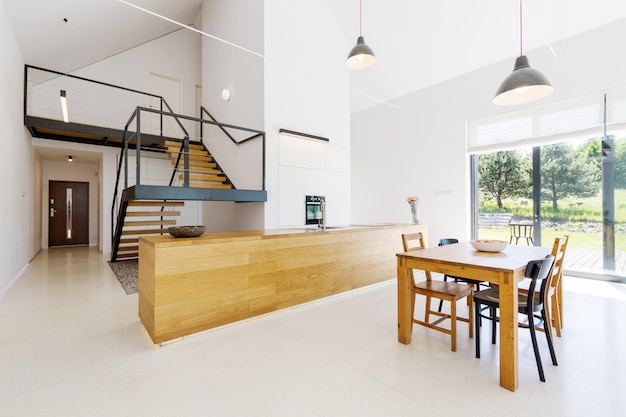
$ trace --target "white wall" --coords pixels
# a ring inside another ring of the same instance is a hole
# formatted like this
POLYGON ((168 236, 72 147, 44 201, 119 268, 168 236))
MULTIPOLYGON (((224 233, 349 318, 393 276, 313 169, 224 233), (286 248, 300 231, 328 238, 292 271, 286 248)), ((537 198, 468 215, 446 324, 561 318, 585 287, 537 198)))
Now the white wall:
MULTIPOLYGON (((181 113, 192 116, 196 114, 195 105, 195 86, 201 84, 201 35, 190 30, 180 29, 170 34, 101 61, 72 73, 72 74, 144 92, 150 92, 150 72, 169 78, 182 81, 182 92, 181 113)), ((127 121, 130 116, 129 112, 123 120, 127 121)), ((195 130, 188 129, 192 135, 195 130)))
POLYGON ((0 144, 3 150, 0 154, 0 178, 2 178, 2 191, 0 195, 0 229, 3 237, 0 241, 0 295, 4 292, 32 258, 40 249, 40 224, 37 206, 41 199, 37 194, 40 171, 33 169, 38 160, 32 149, 29 135, 23 125, 22 108, 20 104, 23 100, 23 73, 24 63, 17 46, 5 8, 4 3, 0 2, 0 51, 2 51, 2 64, 0 68, 0 122, 1 129, 0 144))
POLYGON ((351 147, 349 108, 349 71, 343 62, 351 44, 340 42, 345 36, 325 2, 274 0, 265 3, 265 128, 267 135, 267 178, 268 200, 266 204, 265 227, 272 227, 304 224, 304 195, 325 195, 327 202, 327 225, 341 225, 350 224, 350 193, 351 147), (330 143, 317 142, 285 136, 279 139, 279 132, 281 128, 328 138, 330 143))
MULTIPOLYGON (((202 38, 202 96, 204 107, 220 122, 264 131, 264 61, 262 57, 264 50, 264 26, 263 13, 264 1, 251 2, 243 0, 204 0, 202 12, 202 27, 205 32, 242 47, 255 52, 261 56, 253 54, 208 37, 202 38), (231 97, 229 101, 222 100, 221 93, 224 88, 231 90, 231 97)), ((244 189, 261 189, 262 165, 262 152, 253 150, 248 154, 249 145, 238 146, 243 149, 232 150, 229 138, 212 128, 204 138, 208 148, 232 180, 236 187, 244 189), (256 187, 249 186, 251 182, 249 177, 245 176, 245 172, 255 172, 258 179, 256 187), (234 172, 231 166, 245 167, 243 173, 234 172)), ((204 202, 203 207, 203 220, 208 230, 222 231, 229 230, 262 229, 265 204, 259 203, 204 202)), ((238 140, 250 137, 250 133, 229 129, 229 133, 238 140)), ((256 139, 253 147, 260 150, 258 143, 261 139, 256 139)))
MULTIPOLYGON (((397 109, 382 105, 353 115, 352 120, 352 214, 354 222, 407 221, 410 211, 405 199, 409 195, 419 195, 421 222, 430 225, 429 244, 434 245, 441 237, 456 237, 467 240, 470 236, 469 201, 469 171, 465 140, 465 125, 467 121, 515 110, 523 107, 500 108, 492 104, 491 100, 500 82, 512 71, 514 58, 476 71, 395 100, 397 109)), ((626 57, 619 53, 619 39, 626 38, 626 21, 623 20, 554 44, 558 60, 545 47, 528 53, 530 64, 548 76, 556 90, 554 94, 540 103, 560 100, 608 88, 626 85, 626 57)))
MULTIPOLYGON (((253 54, 206 36, 202 36, 202 70, 203 102, 208 111, 220 122, 256 129, 263 130, 264 70, 264 36, 263 1, 231 0, 204 0, 202 14, 203 20, 202 25, 204 32, 254 52, 262 56, 253 54), (229 101, 222 100, 221 93, 224 88, 231 89, 231 97, 229 101)), ((246 135, 231 131, 238 139, 246 135)))

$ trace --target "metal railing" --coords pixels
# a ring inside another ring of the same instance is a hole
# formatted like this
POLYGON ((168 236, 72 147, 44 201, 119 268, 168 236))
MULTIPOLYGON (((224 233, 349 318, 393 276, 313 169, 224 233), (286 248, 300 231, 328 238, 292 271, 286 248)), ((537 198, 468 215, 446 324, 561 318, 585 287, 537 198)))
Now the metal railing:
MULTIPOLYGON (((62 120, 62 114, 59 97, 61 90, 65 91, 69 108, 70 122, 74 123, 115 128, 123 126, 129 114, 138 106, 153 107, 163 111, 173 112, 171 108, 162 96, 83 77, 30 65, 25 65, 24 84, 24 101, 23 106, 24 116, 31 116, 55 120, 62 120)), ((151 129, 154 134, 164 134, 167 127, 162 117, 151 129)), ((178 120, 172 120, 180 131, 186 132, 185 128, 178 120)), ((169 130, 173 130, 170 125, 169 130)))
POLYGON ((165 185, 176 188, 194 188, 189 179, 190 165, 190 152, 189 148, 191 143, 203 143, 220 170, 227 176, 228 181, 235 189, 265 191, 265 132, 215 121, 137 106, 124 126, 124 135, 117 168, 115 189, 111 209, 111 219, 112 235, 115 237, 116 223, 123 200, 122 191, 138 185, 165 185), (168 181, 163 170, 160 176, 143 178, 142 157, 146 149, 153 151, 144 141, 143 126, 150 115, 157 115, 162 119, 174 118, 192 124, 199 123, 203 137, 193 140, 188 133, 181 138, 172 138, 182 144, 173 167, 168 167, 168 181), (228 129, 252 135, 241 141, 236 141, 227 131, 228 129), (181 163, 184 174, 182 185, 173 182, 181 163), (130 141, 134 141, 134 159, 130 154, 130 141), (218 135, 209 135, 210 128, 219 131, 218 135), (130 165, 134 160, 134 166, 130 165))
MULTIPOLYGON (((193 187, 189 180, 190 170, 189 143, 202 143, 235 190, 242 191, 265 191, 266 181, 265 158, 266 144, 264 131, 218 122, 204 107, 200 108, 200 118, 175 113, 162 96, 75 75, 25 64, 24 91, 24 122, 54 121, 56 129, 67 128, 68 136, 64 140, 76 137, 76 132, 102 131, 113 132, 117 135, 115 141, 107 139, 86 141, 89 143, 120 147, 111 213, 111 225, 113 234, 123 191, 135 185, 154 185, 187 188, 193 187), (168 158, 143 158, 146 150, 166 154, 165 150, 157 146, 167 139, 174 140, 183 144, 172 168, 168 158), (68 102, 70 119, 68 124, 63 124, 60 101, 61 89, 65 92, 68 102), (175 176, 182 162, 184 175, 182 183, 175 183, 175 176), (135 150, 135 158, 131 159, 129 155, 131 149, 135 150), (199 132, 199 136, 194 137, 188 132, 199 132), (238 141, 234 136, 246 136, 238 141), (148 171, 145 176, 141 169, 148 171), (143 165, 149 165, 147 170, 143 165)), ((253 201, 244 199, 235 201, 253 201)))

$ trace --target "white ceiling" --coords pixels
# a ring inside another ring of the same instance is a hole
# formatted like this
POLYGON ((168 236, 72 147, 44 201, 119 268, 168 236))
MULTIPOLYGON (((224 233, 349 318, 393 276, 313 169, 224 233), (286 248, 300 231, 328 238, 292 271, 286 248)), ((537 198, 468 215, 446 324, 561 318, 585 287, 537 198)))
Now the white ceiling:
POLYGON ((89 164, 96 165, 100 162, 102 155, 98 153, 74 149, 70 150, 63 147, 62 142, 59 142, 59 147, 41 147, 35 146, 35 150, 43 160, 49 161, 62 162, 78 164, 89 164), (68 158, 71 154, 73 161, 69 162, 68 158))
MULTIPOLYGON (((511 70, 519 48, 519 0, 446 0, 434 1, 400 0, 384 1, 364 0, 362 4, 363 35, 379 60, 373 68, 351 72, 352 112, 380 102, 389 100, 499 61, 511 59, 511 70)), ((4 3, 26 64, 64 71, 70 71, 101 60, 178 29, 177 25, 131 7, 117 0, 0 0, 4 3)), ((529 14, 524 13, 524 52, 626 17, 626 0, 525 0, 524 4, 529 14)), ((126 0, 136 5, 185 24, 198 24, 202 0, 126 0)), ((346 55, 355 42, 359 31, 359 0, 326 0, 326 5, 345 32, 346 55)), ((499 81, 494 79, 494 91, 499 81)))

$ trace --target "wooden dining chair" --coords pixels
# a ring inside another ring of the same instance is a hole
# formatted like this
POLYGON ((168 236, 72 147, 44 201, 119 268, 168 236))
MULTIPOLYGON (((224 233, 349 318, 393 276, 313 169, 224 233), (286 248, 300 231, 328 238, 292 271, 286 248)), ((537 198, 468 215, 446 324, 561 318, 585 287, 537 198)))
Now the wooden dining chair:
POLYGON ((547 315, 548 321, 555 330, 557 336, 561 338, 563 324, 562 313, 563 300, 562 299, 562 280, 564 259, 569 239, 568 234, 561 237, 555 237, 551 254, 555 259, 549 286, 547 288, 546 298, 551 303, 547 311, 547 315))
MULTIPOLYGON (((564 258, 569 239, 568 235, 563 236, 555 238, 552 249, 551 255, 555 257, 555 261, 549 283, 546 287, 545 300, 550 303, 546 308, 547 323, 552 325, 545 330, 552 331, 553 326, 557 336, 561 338, 563 321, 562 316, 562 279, 564 258)), ((519 283, 519 289, 520 293, 527 294, 530 283, 530 279, 526 279, 519 283)))
MULTIPOLYGON (((540 380, 545 383, 545 378, 536 336, 536 329, 549 323, 546 312, 546 295, 555 259, 551 254, 547 258, 530 261, 525 270, 524 276, 531 279, 527 294, 518 293, 518 313, 525 315, 526 321, 518 324, 520 328, 529 328, 540 380), (538 284, 539 290, 535 291, 538 284)), ((475 313, 476 318, 480 315, 481 306, 489 306, 490 316, 483 315, 480 317, 491 320, 492 326, 492 344, 496 344, 496 324, 498 320, 496 311, 500 306, 500 297, 499 288, 493 288, 477 292, 473 294, 475 313)), ((558 366, 550 331, 544 331, 550 352, 553 365, 558 366)), ((476 358, 480 358, 480 328, 476 319, 476 335, 475 340, 476 358)))
MULTIPOLYGON (((465 283, 445 282, 432 279, 430 271, 425 271, 426 279, 425 281, 416 282, 413 274, 413 270, 410 271, 413 282, 413 293, 411 309, 412 322, 444 333, 451 336, 451 350, 456 352, 457 326, 457 321, 469 322, 469 336, 473 338, 473 312, 472 303, 473 285, 465 283), (415 303, 417 294, 425 296, 426 300, 424 320, 415 319, 415 303), (431 309, 431 300, 434 298, 450 302, 450 314, 431 309), (467 318, 457 316, 456 308, 457 300, 466 299, 469 309, 467 318), (443 327, 439 325, 442 321, 450 319, 450 328, 443 327), (435 316, 437 318, 431 322, 431 316, 435 316)), ((413 233, 411 234, 403 234, 402 239, 403 247, 405 252, 424 249, 425 245, 422 233, 413 233)))

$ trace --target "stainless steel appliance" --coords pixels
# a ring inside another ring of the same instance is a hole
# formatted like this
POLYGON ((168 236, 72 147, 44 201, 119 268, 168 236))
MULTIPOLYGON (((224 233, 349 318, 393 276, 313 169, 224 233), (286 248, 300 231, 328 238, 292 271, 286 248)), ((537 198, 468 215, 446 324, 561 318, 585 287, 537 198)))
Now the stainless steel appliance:
POLYGON ((323 223, 324 217, 324 211, 322 206, 322 202, 325 202, 325 196, 316 196, 307 195, 305 198, 305 224, 314 224, 319 225, 323 223))

